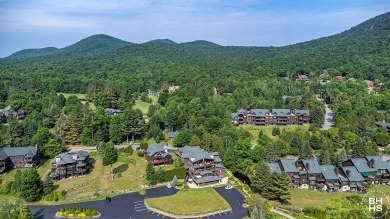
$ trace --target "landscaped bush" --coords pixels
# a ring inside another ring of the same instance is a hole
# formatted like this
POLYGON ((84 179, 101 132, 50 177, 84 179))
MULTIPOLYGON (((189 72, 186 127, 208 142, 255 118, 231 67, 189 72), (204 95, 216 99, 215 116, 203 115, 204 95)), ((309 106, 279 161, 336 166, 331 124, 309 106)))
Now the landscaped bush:
POLYGON ((139 157, 143 157, 144 156, 144 152, 142 151, 138 151, 137 154, 139 157))
POLYGON ((53 191, 49 194, 43 197, 44 200, 49 201, 56 201, 56 202, 64 198, 66 194, 66 191, 64 190, 60 191, 53 191))
POLYGON ((61 208, 59 212, 57 214, 60 216, 74 218, 93 218, 93 217, 98 215, 99 213, 95 210, 91 208, 85 208, 80 206, 76 206, 74 207, 69 207, 61 208))
POLYGON ((133 154, 133 150, 131 145, 128 146, 124 148, 121 148, 117 151, 126 153, 128 154, 131 155, 133 154))
POLYGON ((165 171, 165 182, 169 182, 173 180, 174 176, 177 175, 175 176, 179 179, 184 179, 186 174, 186 169, 183 167, 178 167, 168 170, 165 171))

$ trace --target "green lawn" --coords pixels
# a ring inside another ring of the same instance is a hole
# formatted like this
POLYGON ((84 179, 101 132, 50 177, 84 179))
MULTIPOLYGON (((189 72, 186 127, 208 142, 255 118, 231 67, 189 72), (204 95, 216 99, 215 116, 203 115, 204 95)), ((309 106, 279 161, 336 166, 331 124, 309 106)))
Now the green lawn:
MULTIPOLYGON (((65 95, 63 96, 67 99, 69 96, 74 95, 78 97, 78 99, 80 99, 82 104, 85 104, 87 102, 86 95, 87 94, 73 93, 57 93, 57 95, 61 95, 59 94, 65 95)), ((94 110, 96 109, 96 108, 93 102, 88 103, 90 104, 90 108, 94 110)))
MULTIPOLYGON (((329 193, 325 191, 317 191, 306 189, 292 189, 291 194, 291 206, 299 208, 310 207, 316 207, 325 208, 330 206, 332 200, 345 198, 345 197, 357 194, 356 192, 335 192, 329 193)), ((371 197, 378 197, 378 193, 373 191, 379 191, 384 192, 381 194, 390 194, 390 186, 372 185, 368 190, 366 194, 358 194, 360 196, 371 197)), ((386 203, 388 202, 387 197, 383 197, 383 202, 386 203)))
POLYGON ((179 215, 190 215, 194 216, 202 214, 214 212, 222 210, 228 210, 232 208, 214 189, 210 187, 205 187, 207 188, 196 189, 180 190, 177 194, 170 196, 157 198, 147 199, 146 202, 150 207, 172 214, 179 215))
POLYGON ((149 107, 152 104, 156 104, 158 99, 159 98, 153 95, 148 95, 148 97, 152 99, 152 103, 148 103, 144 102, 139 99, 135 101, 135 104, 133 108, 136 109, 140 109, 143 114, 143 115, 147 115, 149 107))
MULTIPOLYGON (((257 142, 258 136, 260 130, 263 130, 263 133, 267 135, 273 139, 278 137, 276 136, 272 136, 272 130, 274 126, 263 126, 245 125, 241 125, 237 127, 240 128, 242 128, 250 132, 252 136, 251 139, 252 142, 257 142)), ((286 131, 295 131, 299 129, 303 131, 305 131, 309 129, 309 125, 292 125, 290 126, 279 126, 279 128, 281 132, 286 131)))

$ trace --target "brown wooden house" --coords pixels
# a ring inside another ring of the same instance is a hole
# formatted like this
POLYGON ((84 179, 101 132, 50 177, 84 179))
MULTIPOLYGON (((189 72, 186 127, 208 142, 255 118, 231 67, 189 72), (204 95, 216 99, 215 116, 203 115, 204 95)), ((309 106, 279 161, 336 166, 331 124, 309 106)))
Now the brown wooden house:
POLYGON ((6 172, 7 171, 11 169, 18 168, 35 167, 39 164, 39 160, 40 160, 38 148, 37 146, 33 147, 14 147, 6 146, 8 147, 1 148, 0 151, 0 173, 6 172))
POLYGON ((88 152, 81 150, 77 152, 73 152, 63 153, 58 155, 52 159, 51 164, 51 171, 49 175, 50 179, 55 180, 59 180, 71 177, 81 176, 87 174, 89 171, 90 166, 90 162, 88 152))
POLYGON ((200 186, 218 183, 220 182, 222 178, 226 177, 225 167, 222 165, 222 161, 219 156, 218 152, 213 152, 209 153, 205 151, 198 146, 190 147, 191 146, 186 146, 179 149, 176 153, 182 160, 187 170, 187 174, 186 181, 190 183, 194 183, 198 186, 200 186))
POLYGON ((156 143, 152 144, 151 144, 146 151, 145 158, 148 162, 154 165, 167 164, 172 164, 172 157, 164 147, 163 145, 156 143))

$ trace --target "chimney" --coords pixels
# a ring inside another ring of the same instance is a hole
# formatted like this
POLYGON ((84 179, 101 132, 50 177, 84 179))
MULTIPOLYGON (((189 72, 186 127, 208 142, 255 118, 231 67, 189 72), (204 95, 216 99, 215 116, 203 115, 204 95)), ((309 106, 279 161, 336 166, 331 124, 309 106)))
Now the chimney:
POLYGON ((338 168, 334 168, 334 171, 337 176, 339 173, 339 169, 338 168))
POLYGON ((295 166, 298 167, 298 160, 295 161, 295 166))
POLYGON ((351 171, 350 170, 346 170, 346 176, 349 178, 351 174, 351 171))
POLYGON ((371 160, 371 168, 375 168, 375 161, 373 157, 371 160))
POLYGON ((308 162, 306 162, 306 169, 309 170, 310 168, 310 166, 308 162))

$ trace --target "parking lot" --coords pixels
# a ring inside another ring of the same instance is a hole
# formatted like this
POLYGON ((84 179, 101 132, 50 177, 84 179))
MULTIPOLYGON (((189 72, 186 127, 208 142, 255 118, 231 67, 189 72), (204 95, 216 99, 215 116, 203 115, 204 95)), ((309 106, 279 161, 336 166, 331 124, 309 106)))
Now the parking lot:
MULTIPOLYGON (((50 219, 54 218, 56 212, 62 207, 75 206, 90 207, 95 209, 102 214, 100 218, 105 219, 146 219, 169 218, 169 217, 150 211, 144 206, 144 198, 150 198, 166 196, 175 194, 178 190, 173 188, 160 187, 162 188, 157 188, 146 190, 146 195, 141 195, 137 192, 133 193, 124 194, 113 197, 111 202, 107 202, 103 200, 87 202, 71 204, 47 206, 28 206, 37 219, 50 219)), ((245 199, 236 189, 230 189, 228 190, 222 187, 215 190, 224 197, 232 207, 232 211, 220 214, 212 215, 204 218, 236 219, 241 218, 247 215, 247 209, 243 208, 242 205, 245 199)))

